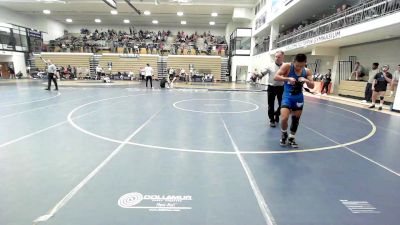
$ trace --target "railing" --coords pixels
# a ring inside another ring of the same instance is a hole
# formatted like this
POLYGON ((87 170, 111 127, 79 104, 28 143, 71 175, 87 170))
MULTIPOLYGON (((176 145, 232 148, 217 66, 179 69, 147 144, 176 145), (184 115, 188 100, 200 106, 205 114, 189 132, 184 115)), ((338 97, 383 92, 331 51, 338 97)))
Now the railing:
POLYGON ((396 12, 400 11, 400 0, 372 0, 361 4, 357 5, 346 10, 328 17, 306 26, 296 31, 278 38, 273 44, 274 48, 278 48, 314 37, 337 30, 357 24, 374 19, 396 12))
POLYGON ((194 44, 185 45, 184 49, 180 43, 173 43, 170 45, 165 44, 162 48, 154 43, 153 47, 146 47, 145 43, 141 44, 136 44, 133 46, 111 46, 107 44, 103 45, 84 45, 86 46, 78 45, 68 45, 64 47, 54 46, 48 46, 47 51, 52 52, 77 52, 96 53, 100 52, 121 53, 152 54, 161 55, 201 55, 199 54, 214 55, 227 56, 228 52, 227 44, 217 44, 209 45, 205 48, 199 48, 194 44))
POLYGON ((268 40, 265 40, 261 43, 260 43, 253 48, 253 55, 257 55, 268 51, 269 49, 269 47, 270 39, 266 39, 268 40))

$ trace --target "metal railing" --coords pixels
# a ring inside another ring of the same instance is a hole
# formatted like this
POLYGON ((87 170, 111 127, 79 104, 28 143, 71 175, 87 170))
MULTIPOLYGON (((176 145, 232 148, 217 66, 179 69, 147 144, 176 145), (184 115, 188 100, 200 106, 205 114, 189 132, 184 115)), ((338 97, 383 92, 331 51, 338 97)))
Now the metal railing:
POLYGON ((347 27, 381 17, 385 15, 391 14, 400 11, 400 0, 371 0, 349 8, 346 10, 328 17, 306 26, 287 35, 283 35, 276 40, 273 45, 274 48, 278 48, 305 40, 327 33, 347 27))
POLYGON ((270 39, 266 39, 268 40, 265 40, 261 43, 260 43, 253 48, 253 55, 257 55, 268 51, 269 49, 270 39))
POLYGON ((122 49, 122 53, 130 54, 142 54, 143 50, 146 54, 169 55, 201 55, 199 54, 227 56, 228 52, 228 48, 227 44, 214 44, 199 48, 194 44, 189 44, 182 47, 180 43, 173 43, 169 45, 166 45, 162 48, 160 48, 159 44, 152 44, 152 47, 148 47, 147 43, 143 42, 138 44, 126 46, 115 46, 111 47, 107 44, 99 46, 95 45, 67 45, 63 47, 52 45, 48 47, 47 51, 52 52, 78 52, 93 53, 97 53, 101 51, 107 51, 111 53, 121 53, 118 49, 122 49))

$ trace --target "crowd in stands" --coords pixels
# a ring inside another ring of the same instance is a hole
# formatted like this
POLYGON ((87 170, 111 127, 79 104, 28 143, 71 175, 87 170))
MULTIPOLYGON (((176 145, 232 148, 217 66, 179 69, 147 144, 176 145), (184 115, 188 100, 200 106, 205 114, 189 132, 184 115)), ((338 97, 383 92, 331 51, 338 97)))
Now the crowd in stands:
POLYGON ((212 35, 210 31, 209 32, 189 34, 181 30, 176 34, 172 34, 171 31, 157 31, 159 32, 138 30, 131 27, 128 32, 111 30, 103 31, 96 30, 92 32, 87 29, 83 28, 78 35, 67 33, 64 36, 50 42, 48 51, 54 51, 57 47, 60 51, 67 52, 88 52, 95 53, 100 50, 108 50, 113 53, 118 53, 118 48, 122 48, 124 53, 134 53, 139 54, 141 49, 145 49, 146 54, 161 54, 165 53, 174 54, 183 54, 185 50, 189 54, 202 54, 200 53, 211 54, 213 53, 221 55, 223 51, 227 52, 227 45, 224 37, 212 35))

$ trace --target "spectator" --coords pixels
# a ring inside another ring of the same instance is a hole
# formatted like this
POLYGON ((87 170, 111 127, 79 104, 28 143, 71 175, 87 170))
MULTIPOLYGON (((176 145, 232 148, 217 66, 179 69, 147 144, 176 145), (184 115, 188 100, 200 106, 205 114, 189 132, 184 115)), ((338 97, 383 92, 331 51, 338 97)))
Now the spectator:
POLYGON ((144 81, 145 77, 145 72, 144 67, 141 67, 139 70, 140 77, 141 81, 144 81))
POLYGON ((12 66, 8 66, 8 71, 10 75, 10 79, 15 79, 15 72, 12 66))
POLYGON ((380 105, 378 109, 381 110, 384 102, 384 96, 387 88, 387 84, 392 82, 392 74, 389 73, 389 67, 388 65, 384 65, 382 69, 382 71, 375 75, 372 87, 373 94, 372 95, 372 105, 368 108, 375 108, 376 98, 377 100, 378 94, 380 98, 380 105))
POLYGON ((96 80, 100 80, 101 76, 103 72, 103 70, 101 66, 99 65, 97 65, 96 70, 96 80))
POLYGON ((153 72, 153 68, 149 65, 151 64, 146 64, 148 65, 144 68, 146 79, 146 89, 148 86, 148 80, 150 80, 150 85, 152 89, 152 82, 153 72))
POLYGON ((366 103, 371 101, 372 93, 372 84, 374 80, 375 75, 379 72, 378 66, 379 68, 379 63, 374 63, 372 64, 372 68, 369 72, 369 75, 367 84, 365 90, 365 97, 362 103, 366 103))
POLYGON ((322 81, 322 85, 321 94, 327 95, 329 92, 329 86, 331 82, 331 69, 328 69, 328 73, 324 75, 323 74, 322 81), (322 92, 326 91, 325 92, 325 93, 322 92))
POLYGON ((361 62, 356 62, 354 71, 352 73, 350 77, 349 76, 349 80, 351 80, 354 74, 355 77, 355 80, 358 81, 359 79, 360 78, 365 76, 365 72, 364 67, 359 63, 361 62))
POLYGON ((399 64, 396 71, 394 72, 393 77, 391 84, 391 88, 390 97, 394 96, 397 89, 398 84, 400 76, 400 64, 399 64))

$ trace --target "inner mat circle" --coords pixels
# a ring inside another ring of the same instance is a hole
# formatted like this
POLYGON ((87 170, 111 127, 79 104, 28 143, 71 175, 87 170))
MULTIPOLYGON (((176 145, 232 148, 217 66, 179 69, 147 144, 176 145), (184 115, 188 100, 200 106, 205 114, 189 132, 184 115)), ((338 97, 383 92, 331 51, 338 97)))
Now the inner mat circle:
MULTIPOLYGON (((68 122, 75 128, 83 133, 94 137, 100 139, 107 141, 121 144, 122 143, 135 146, 139 146, 151 149, 165 150, 170 151, 187 152, 196 153, 215 154, 232 155, 236 155, 237 153, 233 151, 222 151, 219 149, 196 149, 178 148, 145 144, 131 141, 126 142, 97 134, 83 128, 76 123, 73 118, 74 114, 78 111, 86 107, 91 105, 116 99, 121 99, 129 97, 139 96, 143 96, 145 94, 139 94, 137 95, 133 95, 114 97, 102 99, 90 102, 77 107, 70 112, 67 117, 68 122)), ((362 142, 368 139, 373 136, 376 132, 376 127, 374 123, 370 120, 364 116, 358 113, 351 110, 336 106, 328 105, 326 106, 330 107, 335 108, 352 113, 352 114, 362 118, 368 122, 372 128, 370 132, 365 136, 356 140, 340 144, 340 143, 335 145, 312 148, 307 149, 289 150, 282 150, 252 151, 240 151, 240 154, 278 154, 299 153, 314 152, 319 151, 332 150, 339 149, 344 147, 362 142)))

